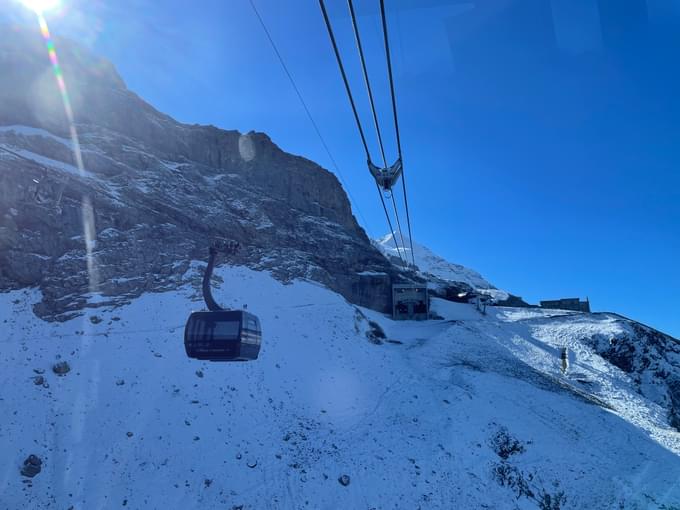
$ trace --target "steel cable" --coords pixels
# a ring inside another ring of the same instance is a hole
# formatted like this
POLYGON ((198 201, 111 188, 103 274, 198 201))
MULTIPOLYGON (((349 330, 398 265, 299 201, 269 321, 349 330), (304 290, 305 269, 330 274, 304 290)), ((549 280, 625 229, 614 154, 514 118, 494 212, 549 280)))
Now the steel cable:
MULTIPOLYGON (((400 135, 397 111, 392 68, 390 51, 386 16, 385 11, 384 0, 380 0, 381 15, 385 49, 387 64, 392 106, 399 159, 403 161, 400 135)), ((412 233, 405 178, 405 170, 402 166, 402 187, 406 213, 412 262, 415 267, 415 262, 412 233)))
MULTIPOLYGON (((324 0, 318 0, 336 59, 342 78, 360 136, 369 164, 371 161, 370 152, 367 144, 365 135, 347 77, 330 21, 325 5, 324 0)), ((396 235, 380 188, 376 182, 376 186, 381 202, 400 260, 405 264, 405 260, 397 243, 396 235)))

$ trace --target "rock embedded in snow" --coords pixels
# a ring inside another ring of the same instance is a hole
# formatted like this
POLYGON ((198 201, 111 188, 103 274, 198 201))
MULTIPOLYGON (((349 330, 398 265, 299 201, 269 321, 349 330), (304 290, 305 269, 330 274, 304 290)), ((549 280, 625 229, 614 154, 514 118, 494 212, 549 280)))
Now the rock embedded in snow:
POLYGON ((27 458, 24 462, 20 472, 24 476, 32 478, 41 472, 42 461, 37 455, 31 454, 27 458))
POLYGON ((500 427, 492 437, 490 441, 492 449, 501 459, 506 460, 513 455, 524 453, 525 447, 523 443, 513 436, 510 433, 506 427, 500 427))
POLYGON ((62 376, 68 373, 71 369, 69 363, 66 361, 61 361, 59 362, 54 364, 52 368, 53 372, 58 375, 62 376))
POLYGON ((35 377, 34 376, 33 381, 35 385, 43 385, 45 381, 43 376, 41 375, 39 375, 35 377))
POLYGON ((344 486, 348 486, 350 483, 350 479, 349 475, 343 474, 338 478, 338 482, 342 485, 344 486))

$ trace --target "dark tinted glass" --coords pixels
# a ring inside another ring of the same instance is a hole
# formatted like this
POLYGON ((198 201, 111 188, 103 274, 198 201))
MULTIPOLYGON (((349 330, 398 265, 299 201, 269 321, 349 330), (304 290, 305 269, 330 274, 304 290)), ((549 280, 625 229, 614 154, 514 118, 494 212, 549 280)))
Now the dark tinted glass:
POLYGON ((213 318, 205 318, 199 317, 194 319, 189 329, 189 341, 214 341, 237 340, 239 333, 239 321, 229 320, 217 320, 213 318))

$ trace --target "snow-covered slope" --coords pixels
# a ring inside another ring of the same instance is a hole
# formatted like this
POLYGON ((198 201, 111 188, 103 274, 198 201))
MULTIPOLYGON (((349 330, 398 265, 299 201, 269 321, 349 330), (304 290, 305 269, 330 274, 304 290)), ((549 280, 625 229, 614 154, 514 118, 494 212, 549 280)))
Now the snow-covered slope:
MULTIPOLYGON (((431 275, 442 280, 450 282, 462 282, 499 300, 507 299, 508 293, 498 289, 486 280, 476 271, 461 265, 450 262, 433 252, 428 248, 414 241, 413 246, 413 252, 418 269, 425 276, 431 275)), ((410 263, 411 259, 410 243, 408 237, 404 235, 404 242, 399 244, 399 250, 395 244, 393 236, 391 233, 381 238, 374 240, 374 245, 391 260, 398 260, 400 252, 410 263), (403 245, 406 250, 401 250, 403 245)))
POLYGON ((61 323, 46 323, 33 316, 30 305, 41 300, 38 291, 22 290, 0 294, 0 401, 3 411, 0 423, 0 508, 262 509, 515 508, 625 509, 671 508, 680 506, 680 435, 669 427, 662 408, 639 395, 631 378, 601 358, 582 338, 584 331, 604 337, 618 334, 623 326, 612 317, 497 307, 484 317, 471 306, 434 300, 433 309, 446 320, 396 323, 373 311, 359 310, 319 284, 300 281, 285 286, 264 272, 222 267, 218 272, 225 282, 216 294, 228 306, 248 305, 263 320, 264 342, 259 361, 245 364, 214 364, 186 359, 182 343, 183 324, 190 310, 199 308, 196 278, 175 292, 145 294, 122 307, 93 309, 84 317, 61 323), (43 458, 43 470, 29 483, 18 474, 22 462, 31 452, 43 458), (568 374, 560 372, 559 348, 567 341, 573 353, 568 374), (381 344, 367 339, 368 319, 380 325, 387 335, 381 344), (50 368, 58 359, 70 363, 71 372, 57 377, 50 368), (45 370, 46 386, 34 384, 35 371, 45 370), (349 486, 338 482, 341 475, 349 475, 349 486))

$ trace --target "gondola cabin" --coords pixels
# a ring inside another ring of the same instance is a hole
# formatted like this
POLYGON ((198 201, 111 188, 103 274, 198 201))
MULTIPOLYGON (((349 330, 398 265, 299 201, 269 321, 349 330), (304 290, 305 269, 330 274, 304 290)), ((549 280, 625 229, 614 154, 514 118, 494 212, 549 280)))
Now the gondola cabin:
POLYGON ((205 311, 193 312, 190 316, 185 327, 184 342, 187 356, 196 359, 214 361, 246 361, 258 359, 262 336, 260 322, 257 316, 242 310, 229 310, 227 311, 205 311))

